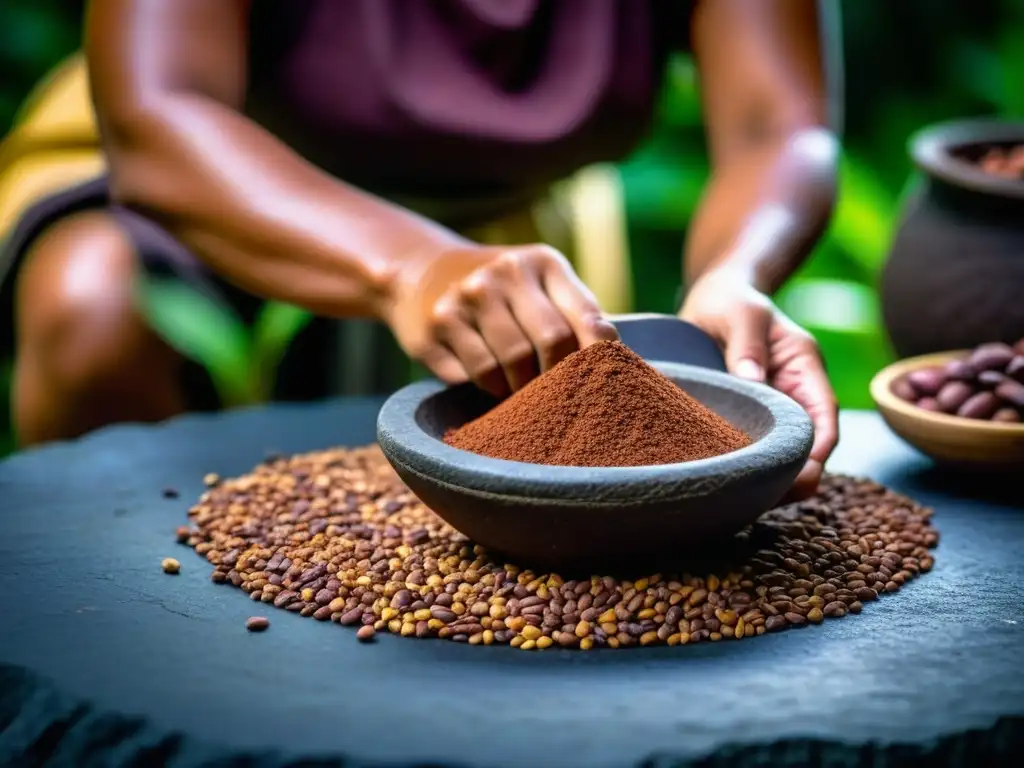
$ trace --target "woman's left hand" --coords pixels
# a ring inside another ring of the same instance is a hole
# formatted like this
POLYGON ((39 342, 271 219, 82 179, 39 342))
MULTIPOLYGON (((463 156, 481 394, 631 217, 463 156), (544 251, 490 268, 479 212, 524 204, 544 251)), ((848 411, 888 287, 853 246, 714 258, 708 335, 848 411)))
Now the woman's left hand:
POLYGON ((823 472, 824 464, 838 441, 838 407, 816 342, 811 335, 782 313, 769 298, 740 276, 724 271, 709 271, 694 282, 679 313, 681 318, 696 325, 716 339, 723 348, 728 370, 739 377, 767 383, 792 398, 806 409, 814 424, 814 441, 809 460, 797 479, 791 496, 803 499, 816 491, 823 472))

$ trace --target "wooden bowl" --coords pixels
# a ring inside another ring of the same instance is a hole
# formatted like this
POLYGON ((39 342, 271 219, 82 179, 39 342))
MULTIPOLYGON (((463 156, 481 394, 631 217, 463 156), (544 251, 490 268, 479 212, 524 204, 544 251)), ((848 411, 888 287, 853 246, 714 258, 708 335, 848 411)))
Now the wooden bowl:
POLYGON ((899 378, 918 369, 940 366, 969 354, 968 349, 911 357, 893 364, 878 372, 870 384, 870 392, 883 418, 892 431, 908 443, 937 462, 958 466, 974 470, 1000 470, 1018 469, 1024 466, 1024 424, 1010 424, 970 419, 927 411, 896 396, 892 390, 893 383, 899 378))

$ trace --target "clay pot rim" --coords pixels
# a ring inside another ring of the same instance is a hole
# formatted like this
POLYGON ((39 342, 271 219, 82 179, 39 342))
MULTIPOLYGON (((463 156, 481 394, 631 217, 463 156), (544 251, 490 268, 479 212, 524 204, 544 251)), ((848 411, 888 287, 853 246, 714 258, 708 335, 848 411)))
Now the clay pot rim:
POLYGON ((1024 122, 992 118, 973 118, 943 122, 923 128, 911 136, 909 149, 911 157, 918 168, 934 177, 951 185, 983 194, 1024 200, 1024 182, 1004 179, 982 171, 977 166, 953 156, 952 150, 973 145, 1017 142, 1024 143, 1024 122))

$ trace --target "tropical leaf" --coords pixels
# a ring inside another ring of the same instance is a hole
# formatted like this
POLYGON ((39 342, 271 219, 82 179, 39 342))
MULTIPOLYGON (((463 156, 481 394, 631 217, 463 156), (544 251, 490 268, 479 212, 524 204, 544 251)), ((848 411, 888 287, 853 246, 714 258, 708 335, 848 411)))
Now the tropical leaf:
POLYGON ((793 279, 776 295, 776 300, 782 310, 801 325, 847 333, 874 334, 880 331, 880 312, 877 295, 870 287, 855 282, 831 279, 805 279, 793 279))
POLYGON ((873 408, 869 392, 869 383, 875 372, 890 362, 892 357, 881 322, 881 315, 877 294, 870 287, 851 281, 820 279, 793 279, 776 297, 777 303, 784 312, 815 336, 822 351, 838 401, 845 408, 873 408))
MULTIPOLYGON (((1001 33, 997 44, 999 52, 999 68, 1001 76, 998 81, 1002 86, 1000 104, 1002 113, 1011 117, 1024 117, 1024 29, 1018 24, 1006 24, 1001 33)), ((1021 18, 1024 14, 1018 11, 1017 16, 1021 18)))
POLYGON ((227 305, 178 280, 147 275, 139 279, 137 285, 140 307, 148 321, 160 336, 184 356, 204 366, 209 373, 225 405, 236 405, 259 401, 260 393, 253 363, 249 335, 244 324, 227 305))
POLYGON ((659 107, 663 123, 673 127, 686 126, 700 126, 702 110, 698 87, 697 73, 692 57, 680 54, 670 58, 668 65, 659 107))
POLYGON ((969 94, 994 106, 1003 105, 1006 86, 1005 57, 1001 57, 989 46, 984 46, 974 40, 961 40, 953 43, 950 47, 950 54, 946 60, 950 79, 958 81, 969 94))
POLYGON ((252 330, 252 340, 254 364, 261 378, 261 390, 265 399, 270 399, 275 374, 291 342, 313 320, 313 314, 297 306, 277 301, 269 301, 264 304, 256 318, 252 330))
POLYGON ((869 275, 875 275, 883 264, 888 252, 896 210, 896 198, 878 178, 869 165, 859 158, 847 155, 841 163, 840 178, 840 194, 828 236, 834 242, 869 275))

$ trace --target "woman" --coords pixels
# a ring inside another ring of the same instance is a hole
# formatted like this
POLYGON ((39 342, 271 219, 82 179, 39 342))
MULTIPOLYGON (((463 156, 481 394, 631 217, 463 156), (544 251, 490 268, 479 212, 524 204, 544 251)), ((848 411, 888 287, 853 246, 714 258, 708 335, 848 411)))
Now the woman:
POLYGON ((817 440, 800 488, 812 491, 837 437, 835 404, 813 339, 775 309, 768 297, 803 260, 827 222, 834 196, 836 159, 823 40, 825 0, 376 0, 275 2, 247 0, 94 0, 88 12, 86 52, 108 174, 65 200, 43 227, 17 242, 15 420, 23 444, 73 436, 107 422, 162 419, 183 409, 177 356, 148 328, 133 304, 131 281, 140 268, 171 268, 181 279, 201 281, 209 273, 248 294, 292 302, 323 316, 377 318, 387 324, 404 350, 449 383, 470 379, 498 395, 513 391, 578 347, 616 336, 591 294, 560 251, 534 243, 483 245, 461 233, 523 210, 558 181, 584 165, 622 158, 638 143, 649 123, 666 56, 673 46, 690 44, 700 71, 713 174, 688 236, 684 271, 690 287, 680 316, 703 327, 723 345, 730 369, 739 376, 769 381, 802 403, 814 419, 817 440))

